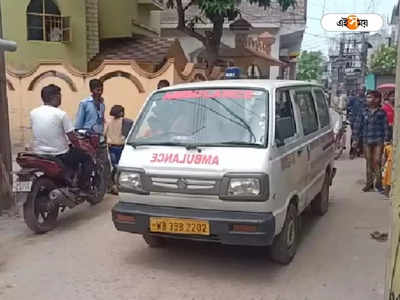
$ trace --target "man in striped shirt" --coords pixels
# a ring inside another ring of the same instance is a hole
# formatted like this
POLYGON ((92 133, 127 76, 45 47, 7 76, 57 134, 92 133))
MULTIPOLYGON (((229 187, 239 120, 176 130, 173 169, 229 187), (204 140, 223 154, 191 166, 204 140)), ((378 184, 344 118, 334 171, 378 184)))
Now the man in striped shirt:
POLYGON ((364 145, 364 152, 366 160, 366 176, 367 178, 366 185, 363 189, 364 192, 368 192, 373 190, 375 183, 375 188, 382 193, 382 178, 381 169, 383 150, 385 142, 389 142, 390 138, 389 129, 386 113, 380 108, 381 98, 380 92, 376 91, 368 91, 367 96, 367 109, 354 119, 353 132, 353 147, 357 147, 358 143, 362 141, 364 145))

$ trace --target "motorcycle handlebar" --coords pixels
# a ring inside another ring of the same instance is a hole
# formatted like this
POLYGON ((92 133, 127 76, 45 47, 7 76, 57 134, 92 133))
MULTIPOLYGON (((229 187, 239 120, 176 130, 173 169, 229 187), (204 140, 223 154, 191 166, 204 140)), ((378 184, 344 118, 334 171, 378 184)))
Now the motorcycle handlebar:
POLYGON ((104 135, 97 132, 92 129, 82 128, 78 129, 75 129, 75 132, 78 139, 87 139, 94 136, 97 136, 99 140, 99 144, 102 145, 102 144, 106 144, 106 138, 104 135))
POLYGON ((78 135, 86 136, 86 137, 95 135, 99 136, 103 136, 102 134, 98 133, 91 129, 83 128, 79 128, 81 129, 75 129, 75 133, 80 134, 78 135))

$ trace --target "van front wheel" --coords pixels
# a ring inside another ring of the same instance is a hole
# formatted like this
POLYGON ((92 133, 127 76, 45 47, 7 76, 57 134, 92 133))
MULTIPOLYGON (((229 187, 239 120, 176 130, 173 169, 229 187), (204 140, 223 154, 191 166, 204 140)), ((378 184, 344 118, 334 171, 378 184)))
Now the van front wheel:
POLYGON ((299 227, 297 207, 293 204, 290 204, 287 212, 286 217, 283 228, 279 235, 276 236, 272 245, 270 249, 270 256, 272 260, 281 264, 285 265, 290 263, 295 255, 297 250, 299 227))

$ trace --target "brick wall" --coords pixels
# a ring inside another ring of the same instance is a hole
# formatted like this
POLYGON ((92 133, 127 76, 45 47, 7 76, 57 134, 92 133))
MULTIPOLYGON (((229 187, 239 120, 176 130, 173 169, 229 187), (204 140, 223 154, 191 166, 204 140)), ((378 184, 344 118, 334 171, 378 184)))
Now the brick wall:
POLYGON ((98 5, 98 0, 86 0, 86 10, 87 42, 87 50, 88 62, 95 56, 99 53, 100 49, 99 48, 99 19, 98 14, 99 16, 98 5))

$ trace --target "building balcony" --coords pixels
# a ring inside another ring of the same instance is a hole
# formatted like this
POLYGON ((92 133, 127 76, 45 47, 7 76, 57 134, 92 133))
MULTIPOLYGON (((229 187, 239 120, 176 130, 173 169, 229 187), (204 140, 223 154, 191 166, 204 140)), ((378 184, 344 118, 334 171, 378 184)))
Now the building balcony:
POLYGON ((164 8, 163 1, 161 0, 138 0, 138 5, 145 7, 147 8, 145 9, 152 10, 160 11, 164 10, 164 8))
POLYGON ((359 77, 361 74, 361 70, 358 68, 346 68, 345 71, 345 75, 348 77, 359 77))
POLYGON ((132 18, 131 20, 132 30, 132 34, 136 34, 148 36, 157 36, 159 35, 159 31, 157 28, 153 27, 149 24, 144 24, 137 20, 132 18))

